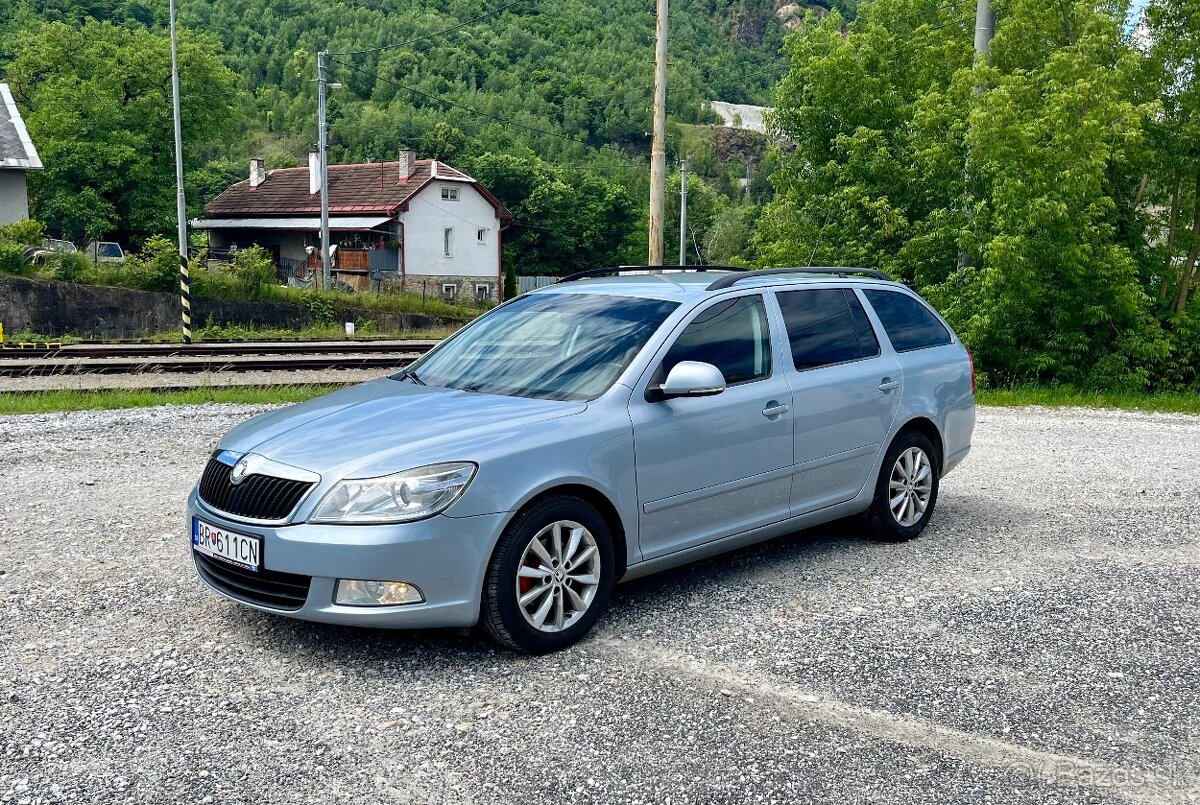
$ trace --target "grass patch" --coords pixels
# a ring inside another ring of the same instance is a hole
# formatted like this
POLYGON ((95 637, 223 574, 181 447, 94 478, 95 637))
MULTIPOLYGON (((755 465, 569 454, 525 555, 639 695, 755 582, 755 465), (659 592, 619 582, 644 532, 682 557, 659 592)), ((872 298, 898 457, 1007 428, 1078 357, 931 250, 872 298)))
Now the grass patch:
POLYGON ((27 330, 13 332, 5 331, 4 334, 3 343, 10 344, 51 342, 64 343, 75 343, 81 340, 79 337, 71 335, 57 336, 50 336, 27 330))
POLYGON ((1010 389, 980 390, 977 396, 978 404, 1004 407, 1031 406, 1107 408, 1153 412, 1200 414, 1200 394, 1190 393, 1146 393, 1131 391, 1085 391, 1069 387, 1019 387, 1010 389))
POLYGON ((300 402, 340 388, 334 385, 294 385, 290 386, 220 387, 173 391, 129 390, 77 391, 71 390, 0 394, 0 414, 50 413, 68 411, 122 409, 172 404, 177 405, 216 403, 263 404, 279 404, 300 402))

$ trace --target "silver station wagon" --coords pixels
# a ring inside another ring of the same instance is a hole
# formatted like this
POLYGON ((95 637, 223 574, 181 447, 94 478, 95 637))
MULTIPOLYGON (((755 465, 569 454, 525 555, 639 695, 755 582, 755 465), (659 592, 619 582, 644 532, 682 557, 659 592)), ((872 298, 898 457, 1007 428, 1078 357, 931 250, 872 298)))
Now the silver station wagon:
POLYGON ((975 418, 972 358, 943 319, 915 294, 880 273, 855 268, 651 272, 625 269, 588 272, 514 299, 476 320, 397 374, 257 416, 221 439, 189 501, 192 553, 200 578, 217 593, 256 609, 314 621, 393 628, 482 626, 501 644, 530 653, 566 647, 586 634, 603 612, 615 583, 839 518, 860 515, 873 536, 886 541, 912 540, 925 528, 936 506, 940 479, 968 454, 975 418))

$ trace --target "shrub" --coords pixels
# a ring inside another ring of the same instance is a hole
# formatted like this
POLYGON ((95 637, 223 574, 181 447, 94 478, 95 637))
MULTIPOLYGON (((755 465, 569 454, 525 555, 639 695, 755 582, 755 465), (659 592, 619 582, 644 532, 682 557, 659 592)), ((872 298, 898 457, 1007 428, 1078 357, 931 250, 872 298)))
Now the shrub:
POLYGON ((276 274, 269 254, 258 246, 237 251, 232 260, 232 271, 239 297, 257 301, 269 296, 268 287, 278 285, 276 274))
POLYGON ((66 282, 79 282, 87 276, 90 266, 86 256, 78 252, 71 253, 56 253, 47 260, 47 269, 55 279, 66 282))
POLYGON ((144 278, 142 287, 147 290, 173 292, 179 290, 180 270, 180 260, 177 244, 160 235, 155 235, 148 240, 142 255, 144 278))
POLYGON ((299 298, 300 303, 306 307, 312 315, 316 326, 321 327, 327 327, 332 325, 335 319, 336 312, 333 306, 325 299, 315 292, 308 291, 299 298))
POLYGON ((32 268, 24 261, 23 247, 15 243, 0 241, 0 273, 4 273, 25 276, 32 272, 32 268))
POLYGON ((6 242, 20 246, 35 245, 40 245, 43 237, 44 227, 40 222, 33 220, 26 220, 13 223, 0 227, 0 242, 6 242))

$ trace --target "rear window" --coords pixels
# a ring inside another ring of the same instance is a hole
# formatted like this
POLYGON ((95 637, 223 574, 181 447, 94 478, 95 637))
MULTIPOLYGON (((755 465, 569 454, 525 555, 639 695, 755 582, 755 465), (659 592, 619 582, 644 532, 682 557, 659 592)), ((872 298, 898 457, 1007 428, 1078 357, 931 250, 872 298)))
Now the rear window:
POLYGON ((780 292, 777 296, 786 325, 794 365, 797 370, 805 370, 877 356, 880 350, 876 337, 861 305, 853 292, 842 289, 823 289, 780 292))
POLYGON ((875 311, 896 352, 903 352, 951 343, 951 336, 948 330, 924 304, 905 294, 881 290, 864 290, 865 295, 875 311))

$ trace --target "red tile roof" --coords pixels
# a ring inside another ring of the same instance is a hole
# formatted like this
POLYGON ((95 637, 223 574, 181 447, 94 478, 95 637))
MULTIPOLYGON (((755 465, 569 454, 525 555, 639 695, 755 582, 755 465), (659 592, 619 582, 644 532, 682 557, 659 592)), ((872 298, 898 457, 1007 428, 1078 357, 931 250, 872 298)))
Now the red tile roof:
MULTIPOLYGON (((406 209, 410 199, 433 181, 446 180, 472 184, 496 209, 498 217, 506 221, 513 219, 511 213, 489 192, 469 176, 439 161, 436 165, 436 179, 431 177, 434 160, 418 160, 413 173, 405 180, 399 179, 399 162, 389 162, 328 166, 329 188, 329 210, 332 215, 374 213, 390 216, 406 209)), ((251 189, 249 179, 234 184, 205 206, 208 215, 224 217, 320 214, 320 193, 309 193, 309 167, 272 169, 259 186, 251 189)))

